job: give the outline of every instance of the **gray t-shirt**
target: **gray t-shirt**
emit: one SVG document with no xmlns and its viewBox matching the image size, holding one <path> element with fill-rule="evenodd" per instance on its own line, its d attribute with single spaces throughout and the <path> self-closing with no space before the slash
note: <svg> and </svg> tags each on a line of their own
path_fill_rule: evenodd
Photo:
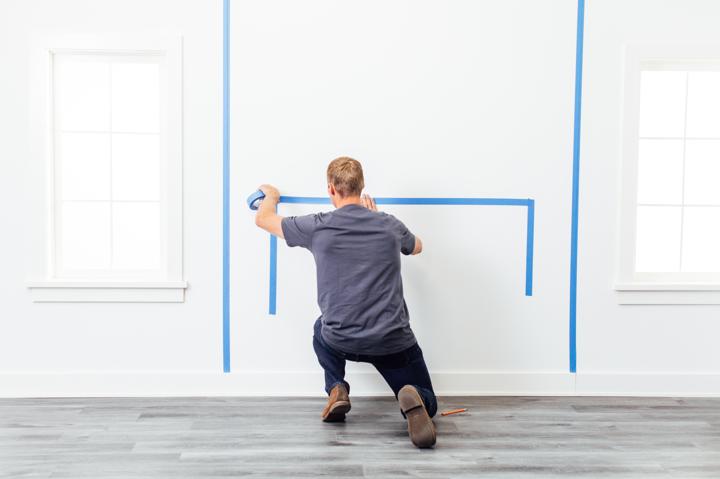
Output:
<svg viewBox="0 0 720 479">
<path fill-rule="evenodd" d="M 318 303 L 322 314 L 322 337 L 330 346 L 347 353 L 374 355 L 384 355 L 401 351 L 415 344 L 416 340 L 409 324 L 409 314 L 403 295 L 400 253 L 411 254 L 415 245 L 415 237 L 403 223 L 390 214 L 372 211 L 360 205 L 351 204 L 330 212 L 283 218 L 282 230 L 288 246 L 300 246 L 311 250 L 316 263 Z"/>
</svg>

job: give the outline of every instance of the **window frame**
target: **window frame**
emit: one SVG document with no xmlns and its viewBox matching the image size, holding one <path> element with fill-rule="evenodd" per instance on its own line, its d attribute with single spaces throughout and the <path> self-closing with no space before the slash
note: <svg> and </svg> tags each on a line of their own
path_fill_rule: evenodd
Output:
<svg viewBox="0 0 720 479">
<path fill-rule="evenodd" d="M 620 198 L 618 212 L 619 225 L 615 289 L 619 304 L 720 304 L 720 273 L 639 273 L 635 271 L 637 196 L 638 189 L 640 92 L 641 72 L 655 67 L 664 70 L 720 70 L 710 64 L 720 65 L 720 45 L 627 45 L 625 48 L 622 129 Z"/>
<path fill-rule="evenodd" d="M 182 302 L 187 284 L 183 279 L 182 254 L 182 38 L 178 35 L 133 34 L 75 35 L 69 36 L 36 37 L 32 43 L 30 80 L 31 94 L 30 128 L 33 159 L 43 166 L 44 175 L 43 236 L 43 251 L 38 255 L 42 260 L 34 265 L 33 280 L 27 282 L 33 301 L 114 302 Z M 162 68 L 167 76 L 161 87 L 167 87 L 165 107 L 167 112 L 166 122 L 161 120 L 161 150 L 166 152 L 161 163 L 161 205 L 165 207 L 160 216 L 164 230 L 160 273 L 144 274 L 140 272 L 105 272 L 59 276 L 57 268 L 55 220 L 57 212 L 55 182 L 56 171 L 54 153 L 53 54 L 125 55 L 162 56 L 164 64 Z"/>
</svg>

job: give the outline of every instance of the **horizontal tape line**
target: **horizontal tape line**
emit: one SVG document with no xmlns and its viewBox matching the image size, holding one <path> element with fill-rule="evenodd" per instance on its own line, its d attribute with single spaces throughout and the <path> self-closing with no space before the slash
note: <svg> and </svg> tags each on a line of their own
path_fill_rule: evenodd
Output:
<svg viewBox="0 0 720 479">
<path fill-rule="evenodd" d="M 373 199 L 376 204 L 395 205 L 479 205 L 502 206 L 529 206 L 533 199 L 508 198 L 445 198 L 423 197 L 414 198 L 402 197 L 379 197 Z M 331 204 L 330 198 L 324 197 L 280 196 L 279 203 L 312 204 Z"/>
<path fill-rule="evenodd" d="M 444 198 L 422 197 L 415 198 L 401 197 L 379 197 L 373 199 L 377 205 L 444 205 L 467 206 L 523 206 L 527 208 L 526 269 L 525 296 L 532 296 L 533 280 L 534 231 L 534 221 L 535 203 L 533 199 L 506 198 Z M 269 315 L 276 315 L 277 309 L 277 238 L 271 234 L 270 253 L 269 298 Z M 280 196 L 279 202 L 289 204 L 331 204 L 330 198 L 324 197 Z"/>
</svg>

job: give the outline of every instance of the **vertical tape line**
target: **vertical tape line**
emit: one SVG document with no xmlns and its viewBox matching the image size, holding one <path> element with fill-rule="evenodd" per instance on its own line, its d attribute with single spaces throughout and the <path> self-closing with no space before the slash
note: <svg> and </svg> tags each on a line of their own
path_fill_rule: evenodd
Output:
<svg viewBox="0 0 720 479">
<path fill-rule="evenodd" d="M 497 206 L 523 206 L 527 208 L 527 219 L 525 296 L 532 296 L 533 284 L 534 227 L 535 200 L 531 199 L 505 198 L 400 198 L 380 197 L 375 199 L 376 204 L 381 205 L 444 205 L 469 206 L 474 205 Z M 275 315 L 277 311 L 277 239 L 274 235 L 270 235 L 270 241 L 269 304 L 268 311 L 270 315 Z M 281 196 L 278 203 L 303 204 L 331 204 L 328 197 L 315 197 Z"/>
<path fill-rule="evenodd" d="M 526 296 L 532 296 L 533 280 L 533 266 L 534 244 L 534 216 L 535 204 L 534 200 L 530 199 L 527 206 L 527 224 L 526 255 L 526 288 L 525 292 Z"/>
<path fill-rule="evenodd" d="M 571 232 L 570 284 L 569 313 L 569 369 L 571 373 L 576 373 L 576 345 L 577 279 L 578 231 L 579 185 L 580 151 L 581 116 L 582 82 L 584 22 L 585 0 L 578 0 L 577 23 L 575 79 L 575 93 L 573 147 L 572 201 Z"/>
<path fill-rule="evenodd" d="M 222 218 L 223 226 L 223 294 L 223 320 L 222 324 L 223 350 L 223 372 L 230 373 L 230 341 L 229 337 L 230 319 L 229 275 L 230 219 L 229 162 L 229 36 L 229 0 L 223 0 L 223 201 L 223 214 Z"/>
<path fill-rule="evenodd" d="M 269 314 L 276 315 L 277 280 L 277 237 L 274 235 L 270 235 L 270 262 L 269 285 Z"/>
</svg>

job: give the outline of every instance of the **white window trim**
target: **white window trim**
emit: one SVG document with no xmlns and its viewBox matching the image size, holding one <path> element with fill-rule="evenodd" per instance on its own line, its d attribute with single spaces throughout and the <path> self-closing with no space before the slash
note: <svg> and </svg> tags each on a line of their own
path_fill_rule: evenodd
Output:
<svg viewBox="0 0 720 479">
<path fill-rule="evenodd" d="M 650 63 L 695 65 L 709 61 L 720 62 L 720 45 L 627 45 L 625 49 L 625 61 L 622 130 L 623 134 L 620 199 L 616 274 L 614 287 L 618 304 L 720 304 L 720 274 L 706 273 L 645 274 L 634 272 L 636 237 L 636 205 L 637 191 L 640 89 L 640 77 L 642 66 Z"/>
<path fill-rule="evenodd" d="M 187 287 L 187 281 L 164 281 L 156 282 L 144 281 L 140 282 L 104 281 L 31 281 L 27 282 L 33 302 L 184 302 L 184 292 Z"/>
<path fill-rule="evenodd" d="M 130 34 L 74 35 L 36 37 L 32 43 L 30 80 L 31 102 L 30 108 L 31 158 L 43 166 L 44 182 L 36 174 L 35 178 L 45 189 L 37 196 L 44 199 L 41 213 L 44 239 L 42 249 L 37 251 L 38 261 L 34 261 L 31 279 L 26 282 L 34 302 L 183 302 L 187 283 L 183 280 L 182 217 L 182 40 L 180 35 Z M 51 59 L 54 52 L 89 52 L 101 53 L 162 54 L 165 58 L 169 81 L 167 139 L 167 228 L 168 234 L 166 247 L 167 277 L 158 279 L 130 278 L 57 278 L 54 269 L 54 183 L 53 156 Z"/>
</svg>

